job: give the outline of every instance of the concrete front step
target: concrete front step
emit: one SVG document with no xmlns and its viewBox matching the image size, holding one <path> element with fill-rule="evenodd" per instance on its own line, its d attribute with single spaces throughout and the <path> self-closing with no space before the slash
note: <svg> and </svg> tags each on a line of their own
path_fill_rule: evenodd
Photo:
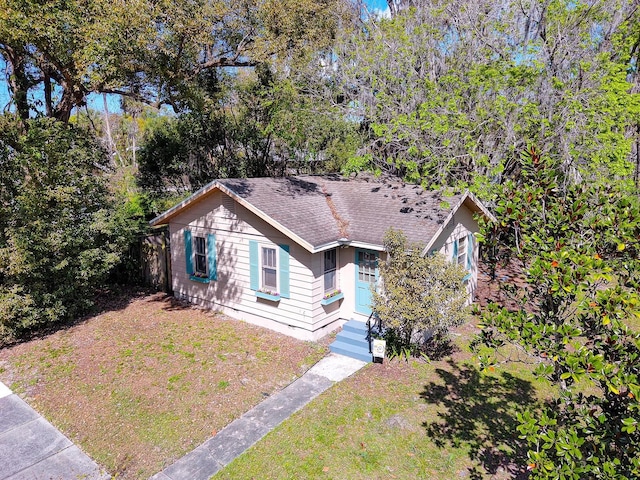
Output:
<svg viewBox="0 0 640 480">
<path fill-rule="evenodd" d="M 350 320 L 343 325 L 343 331 L 349 331 L 355 333 L 363 333 L 366 338 L 368 331 L 366 323 L 354 320 Z"/>
<path fill-rule="evenodd" d="M 357 346 L 365 347 L 368 348 L 369 344 L 366 332 L 355 332 L 348 330 L 343 330 L 336 336 L 336 340 L 339 341 Z"/>
<path fill-rule="evenodd" d="M 372 355 L 369 351 L 368 341 L 365 346 L 357 346 L 352 344 L 346 343 L 342 341 L 337 337 L 335 341 L 329 347 L 332 352 L 367 362 L 372 362 Z"/>
</svg>

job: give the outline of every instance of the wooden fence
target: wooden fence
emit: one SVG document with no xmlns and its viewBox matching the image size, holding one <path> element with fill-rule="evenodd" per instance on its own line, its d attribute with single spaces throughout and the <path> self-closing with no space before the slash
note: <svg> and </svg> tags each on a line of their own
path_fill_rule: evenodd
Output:
<svg viewBox="0 0 640 480">
<path fill-rule="evenodd" d="M 171 282 L 170 238 L 168 228 L 161 228 L 141 238 L 141 242 L 140 255 L 142 271 L 142 280 L 144 284 L 168 293 L 172 293 Z"/>
</svg>

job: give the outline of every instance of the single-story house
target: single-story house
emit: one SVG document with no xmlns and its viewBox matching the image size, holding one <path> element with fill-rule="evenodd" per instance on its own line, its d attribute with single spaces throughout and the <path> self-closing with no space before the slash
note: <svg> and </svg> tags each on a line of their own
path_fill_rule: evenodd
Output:
<svg viewBox="0 0 640 480">
<path fill-rule="evenodd" d="M 468 269 L 467 286 L 471 299 L 476 288 L 478 249 L 473 233 L 478 231 L 477 214 L 493 218 L 490 212 L 469 192 L 444 198 L 441 192 L 425 191 L 422 187 L 368 177 L 345 178 L 337 175 L 274 178 L 226 179 L 213 181 L 180 203 L 151 221 L 152 226 L 168 225 L 170 236 L 172 287 L 177 297 L 304 340 L 316 340 L 352 319 L 366 322 L 371 313 L 371 285 L 378 280 L 378 261 L 384 256 L 383 237 L 389 227 L 402 230 L 410 242 L 423 242 L 426 252 L 440 251 Z"/>
</svg>

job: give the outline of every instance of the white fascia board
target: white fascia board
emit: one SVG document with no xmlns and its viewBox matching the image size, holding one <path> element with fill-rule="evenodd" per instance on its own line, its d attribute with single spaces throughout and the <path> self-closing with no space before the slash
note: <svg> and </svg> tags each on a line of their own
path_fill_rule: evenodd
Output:
<svg viewBox="0 0 640 480">
<path fill-rule="evenodd" d="M 310 252 L 314 253 L 314 247 L 309 243 L 262 211 L 246 200 L 241 197 L 221 183 L 216 180 L 204 186 L 189 197 L 149 222 L 151 226 L 157 226 L 162 224 L 196 201 L 208 194 L 213 190 L 217 189 L 232 198 L 260 218 L 303 247 Z"/>
<path fill-rule="evenodd" d="M 480 202 L 474 194 L 468 191 L 466 193 L 466 198 L 473 202 L 476 207 L 481 211 L 483 215 L 493 222 L 497 222 L 497 218 L 486 208 L 482 202 Z"/>
<path fill-rule="evenodd" d="M 445 221 L 443 222 L 435 233 L 431 238 L 425 247 L 422 252 L 422 256 L 427 255 L 429 251 L 437 239 L 443 232 L 444 230 L 453 218 L 455 214 L 466 198 L 466 194 L 460 198 L 458 202 L 451 210 Z"/>
<path fill-rule="evenodd" d="M 338 241 L 333 241 L 328 243 L 314 247 L 314 248 L 311 253 L 317 253 L 321 252 L 342 246 L 345 244 Z"/>
<path fill-rule="evenodd" d="M 314 252 L 314 247 L 309 243 L 296 234 L 250 203 L 222 184 L 218 184 L 219 190 L 231 197 L 236 201 L 260 218 L 300 245 L 308 251 L 312 253 Z"/>
<path fill-rule="evenodd" d="M 355 242 L 348 242 L 348 244 L 346 245 L 356 248 L 358 248 L 382 252 L 385 251 L 384 246 L 380 245 L 354 241 Z"/>
<path fill-rule="evenodd" d="M 455 206 L 451 209 L 450 213 L 440 227 L 432 237 L 422 252 L 423 256 L 427 254 L 437 239 L 442 233 L 462 205 L 469 199 L 482 214 L 493 222 L 497 221 L 496 217 L 471 193 L 467 189 Z"/>
<path fill-rule="evenodd" d="M 204 186 L 193 194 L 173 207 L 153 219 L 148 223 L 152 226 L 157 226 L 162 224 L 192 203 L 204 196 L 217 187 L 217 181 L 213 181 Z"/>
<path fill-rule="evenodd" d="M 363 242 L 354 241 L 346 240 L 340 241 L 335 241 L 316 247 L 311 253 L 317 253 L 321 252 L 335 248 L 344 247 L 351 247 L 383 252 L 384 251 L 384 247 L 380 245 Z"/>
</svg>

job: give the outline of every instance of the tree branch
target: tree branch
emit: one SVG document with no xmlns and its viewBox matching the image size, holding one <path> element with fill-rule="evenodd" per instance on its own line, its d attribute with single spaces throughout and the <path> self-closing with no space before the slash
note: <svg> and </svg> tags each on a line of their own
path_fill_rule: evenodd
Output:
<svg viewBox="0 0 640 480">
<path fill-rule="evenodd" d="M 237 60 L 237 53 L 235 57 L 229 58 L 225 57 L 221 57 L 207 61 L 198 65 L 196 68 L 196 73 L 200 72 L 207 69 L 225 67 L 236 68 L 240 68 L 253 67 L 257 66 L 258 62 L 254 61 L 241 61 Z"/>
</svg>

